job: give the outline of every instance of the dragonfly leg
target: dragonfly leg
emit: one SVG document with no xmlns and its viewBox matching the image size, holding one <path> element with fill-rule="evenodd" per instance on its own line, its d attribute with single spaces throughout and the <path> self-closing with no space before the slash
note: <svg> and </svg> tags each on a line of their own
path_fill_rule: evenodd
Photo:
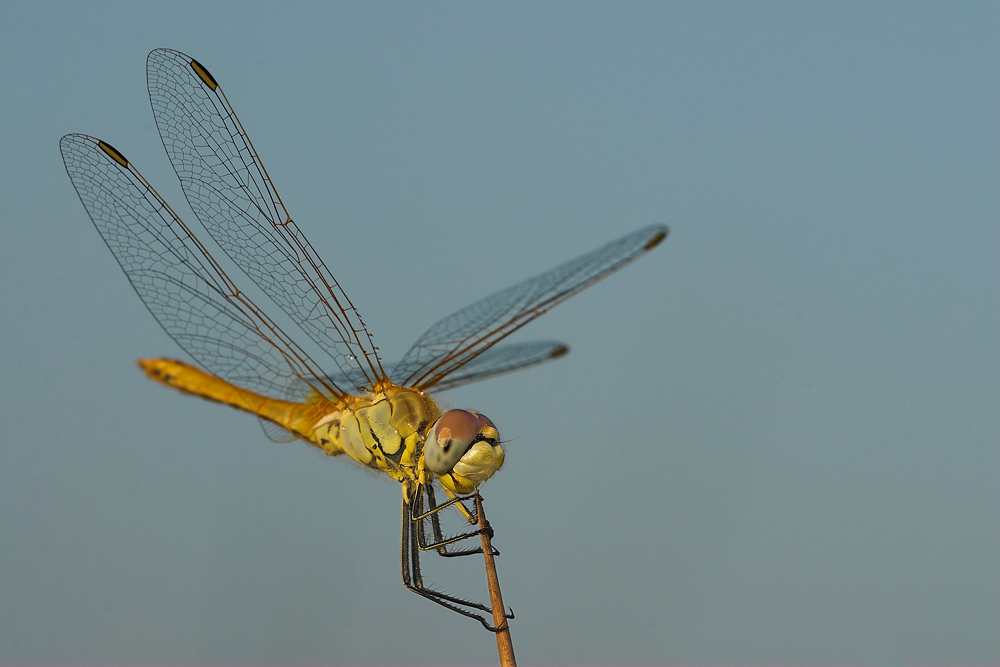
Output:
<svg viewBox="0 0 1000 667">
<path fill-rule="evenodd" d="M 420 552 L 426 548 L 421 546 L 422 525 L 413 517 L 421 514 L 423 490 L 419 485 L 403 484 L 401 552 L 401 567 L 403 583 L 410 590 L 427 599 L 469 618 L 479 621 L 484 627 L 492 632 L 497 632 L 498 628 L 492 625 L 481 615 L 474 612 L 481 611 L 492 615 L 492 609 L 487 606 L 441 592 L 427 586 L 423 582 L 420 565 Z M 515 618 L 511 613 L 504 615 L 509 619 Z M 435 510 L 430 510 L 430 516 L 436 516 Z M 429 546 L 425 549 L 439 548 L 436 546 Z M 469 535 L 479 535 L 478 531 Z"/>
<path fill-rule="evenodd" d="M 483 553 L 481 546 L 473 548 L 457 550 L 448 550 L 447 546 L 482 534 L 483 530 L 479 529 L 449 537 L 444 537 L 440 526 L 439 514 L 441 510 L 454 505 L 467 519 L 472 524 L 478 523 L 478 518 L 474 512 L 470 512 L 462 501 L 474 498 L 475 494 L 464 496 L 457 496 L 450 494 L 452 499 L 440 505 L 436 503 L 434 488 L 430 485 L 421 485 L 418 489 L 414 499 L 414 510 L 412 518 L 415 525 L 418 538 L 418 547 L 422 550 L 436 549 L 441 556 L 448 557 L 456 557 Z M 428 519 L 431 524 L 434 541 L 428 543 L 425 532 L 425 523 Z M 423 511 L 423 500 L 422 495 L 426 495 L 428 506 L 427 511 Z M 493 555 L 498 557 L 499 551 L 493 547 Z M 487 530 L 491 531 L 490 537 L 492 538 L 492 528 L 488 527 Z"/>
</svg>

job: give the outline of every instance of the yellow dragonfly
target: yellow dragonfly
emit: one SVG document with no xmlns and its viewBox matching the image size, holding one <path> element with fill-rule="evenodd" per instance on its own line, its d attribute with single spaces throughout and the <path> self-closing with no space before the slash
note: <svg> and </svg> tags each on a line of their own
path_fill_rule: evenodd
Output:
<svg viewBox="0 0 1000 667">
<path fill-rule="evenodd" d="M 150 378 L 172 388 L 256 414 L 273 437 L 299 438 L 333 456 L 345 456 L 398 480 L 402 486 L 401 572 L 407 589 L 494 629 L 481 614 L 491 608 L 424 585 L 419 554 L 430 549 L 446 557 L 482 553 L 481 548 L 460 548 L 460 542 L 479 534 L 477 530 L 445 538 L 439 523 L 439 511 L 452 505 L 472 524 L 475 513 L 464 504 L 503 464 L 504 452 L 496 425 L 478 411 L 441 410 L 428 392 L 445 390 L 565 355 L 568 347 L 555 341 L 497 344 L 549 309 L 657 246 L 668 234 L 666 226 L 649 226 L 462 308 L 428 328 L 397 364 L 384 364 L 357 310 L 287 211 L 246 132 L 214 76 L 196 60 L 175 50 L 157 49 L 147 56 L 147 80 L 153 113 L 163 143 L 190 206 L 212 239 L 311 340 L 317 351 L 311 355 L 241 291 L 197 237 L 127 159 L 109 144 L 84 134 L 65 135 L 59 143 L 67 172 L 88 214 L 144 304 L 167 333 L 200 367 L 170 359 L 145 359 L 138 363 Z M 440 488 L 449 499 L 438 504 L 434 488 Z"/>
</svg>

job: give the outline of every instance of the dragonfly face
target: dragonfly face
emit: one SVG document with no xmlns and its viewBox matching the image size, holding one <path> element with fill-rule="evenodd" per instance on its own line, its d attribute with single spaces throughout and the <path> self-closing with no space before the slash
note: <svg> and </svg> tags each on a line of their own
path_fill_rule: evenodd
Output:
<svg viewBox="0 0 1000 667">
<path fill-rule="evenodd" d="M 418 594 L 491 627 L 479 612 L 490 608 L 433 589 L 423 584 L 418 554 L 429 549 L 447 556 L 482 552 L 478 549 L 455 550 L 454 545 L 478 532 L 447 538 L 440 533 L 439 511 L 453 505 L 469 520 L 475 520 L 460 495 L 472 492 L 499 469 L 505 458 L 495 424 L 479 413 L 461 410 L 442 412 L 429 394 L 562 357 L 568 348 L 557 340 L 501 344 L 502 340 L 554 306 L 651 250 L 667 236 L 666 226 L 646 227 L 473 303 L 432 325 L 396 364 L 384 364 L 357 310 L 288 212 L 262 162 L 218 82 L 203 65 L 182 53 L 162 48 L 148 54 L 147 73 L 150 100 L 160 136 L 187 199 L 203 227 L 236 266 L 268 296 L 322 352 L 315 359 L 244 294 L 192 231 L 122 154 L 104 141 L 80 134 L 65 135 L 59 143 L 67 171 L 91 219 L 143 302 L 167 333 L 199 364 L 155 358 L 139 362 L 149 377 L 170 387 L 245 410 L 334 456 L 347 455 L 400 481 L 403 492 L 401 567 L 404 584 Z M 434 489 L 441 488 L 450 499 L 439 506 Z"/>
<path fill-rule="evenodd" d="M 426 467 L 438 476 L 443 487 L 455 493 L 463 494 L 470 493 L 487 480 L 503 465 L 504 453 L 499 441 L 499 434 L 493 423 L 485 416 L 463 410 L 451 410 L 441 415 L 430 428 L 424 444 L 423 455 Z"/>
</svg>

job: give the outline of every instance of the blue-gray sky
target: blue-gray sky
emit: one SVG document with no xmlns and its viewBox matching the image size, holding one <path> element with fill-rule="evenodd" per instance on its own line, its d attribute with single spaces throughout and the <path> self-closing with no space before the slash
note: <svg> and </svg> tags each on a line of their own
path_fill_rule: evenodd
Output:
<svg viewBox="0 0 1000 667">
<path fill-rule="evenodd" d="M 398 574 L 399 486 L 298 444 L 270 443 L 251 417 L 156 387 L 133 364 L 140 357 L 182 355 L 144 310 L 94 230 L 64 172 L 56 144 L 67 131 L 99 135 L 123 151 L 183 214 L 187 209 L 154 127 L 145 88 L 145 55 L 158 46 L 177 48 L 201 60 L 223 84 L 292 213 L 360 310 L 387 358 L 396 358 L 431 322 L 476 298 L 643 225 L 666 222 L 673 230 L 663 247 L 532 324 L 517 339 L 561 338 L 573 351 L 557 363 L 444 394 L 446 404 L 481 409 L 509 441 L 506 467 L 482 489 L 495 527 L 504 597 L 517 613 L 512 638 L 521 664 L 996 664 L 1000 659 L 1000 236 L 998 196 L 999 11 L 998 4 L 399 4 L 4 3 L 0 32 L 4 93 L 1 98 L 0 353 L 5 380 L 0 396 L 0 664 L 495 664 L 495 643 L 481 628 L 405 591 Z M 455 592 L 486 596 L 477 565 L 446 563 L 432 577 Z"/>
</svg>

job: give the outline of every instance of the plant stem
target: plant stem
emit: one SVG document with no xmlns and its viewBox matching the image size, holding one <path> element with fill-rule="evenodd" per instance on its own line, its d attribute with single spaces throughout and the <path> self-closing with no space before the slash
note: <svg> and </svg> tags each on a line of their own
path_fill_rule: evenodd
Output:
<svg viewBox="0 0 1000 667">
<path fill-rule="evenodd" d="M 479 525 L 482 530 L 481 535 L 494 625 L 497 629 L 496 636 L 501 667 L 516 667 L 516 662 L 509 630 L 509 626 L 501 593 L 494 559 L 489 526 L 484 513 L 481 496 L 477 493 L 476 504 Z"/>
</svg>

